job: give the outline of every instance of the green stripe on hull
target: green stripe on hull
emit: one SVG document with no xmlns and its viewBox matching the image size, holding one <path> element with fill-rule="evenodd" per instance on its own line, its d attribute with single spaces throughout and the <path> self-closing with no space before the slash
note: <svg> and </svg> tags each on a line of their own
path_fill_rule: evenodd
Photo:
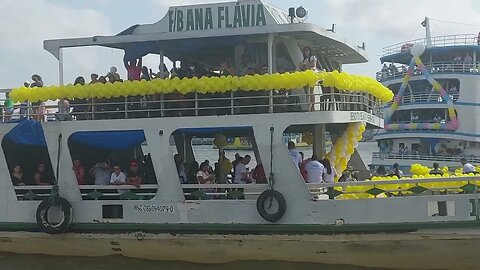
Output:
<svg viewBox="0 0 480 270">
<path fill-rule="evenodd" d="M 317 234 L 350 233 L 366 233 L 397 232 L 413 231 L 423 229 L 444 229 L 467 228 L 480 228 L 480 221 L 464 221 L 460 222 L 441 222 L 419 223 L 379 224 L 343 225 L 293 224 L 162 224 L 128 223 L 78 223 L 73 225 L 70 232 L 93 232 L 110 233 L 141 231 L 157 233 L 179 233 L 200 234 L 204 233 L 235 234 Z M 38 226 L 34 223 L 0 223 L 0 230 L 7 231 L 38 231 Z"/>
</svg>

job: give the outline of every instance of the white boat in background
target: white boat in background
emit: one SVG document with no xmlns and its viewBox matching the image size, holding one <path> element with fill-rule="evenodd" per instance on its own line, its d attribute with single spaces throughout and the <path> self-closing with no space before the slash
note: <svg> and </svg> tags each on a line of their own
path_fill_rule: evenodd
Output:
<svg viewBox="0 0 480 270">
<path fill-rule="evenodd" d="M 350 160 L 360 159 L 356 148 L 365 129 L 383 128 L 382 102 L 391 98 L 391 92 L 373 79 L 340 72 L 345 64 L 367 62 L 364 51 L 356 45 L 351 45 L 334 32 L 303 21 L 307 11 L 301 7 L 286 13 L 259 0 L 240 0 L 236 2 L 172 7 L 158 23 L 132 26 L 118 35 L 51 40 L 44 41 L 44 47 L 59 60 L 60 86 L 12 90 L 11 97 L 33 101 L 59 98 L 79 101 L 70 104 L 94 108 L 82 111 L 63 111 L 52 105 L 54 121 L 42 123 L 29 120 L 0 124 L 3 153 L 0 158 L 0 252 L 73 256 L 94 256 L 117 255 L 155 260 L 173 260 L 203 263 L 220 263 L 242 260 L 272 260 L 350 265 L 354 266 L 405 269 L 478 269 L 476 248 L 480 244 L 477 177 L 326 183 L 305 183 L 300 170 L 283 140 L 289 134 L 311 134 L 313 152 L 320 157 L 329 157 L 340 175 Z M 247 53 L 255 65 L 267 65 L 269 75 L 281 71 L 281 63 L 290 63 L 294 69 L 304 60 L 301 47 L 308 46 L 315 49 L 321 73 L 310 71 L 262 76 L 179 78 L 79 86 L 63 86 L 63 50 L 85 46 L 100 46 L 123 50 L 133 58 L 158 53 L 162 68 L 164 59 L 190 61 L 209 67 L 229 58 L 235 67 L 242 64 L 242 54 Z M 221 169 L 217 182 L 199 184 L 195 170 L 190 183 L 182 182 L 174 155 L 178 153 L 190 168 L 197 160 L 191 144 L 192 138 L 212 138 L 221 149 L 227 137 L 249 137 L 252 143 L 255 160 L 261 162 L 267 183 L 232 184 Z M 73 170 L 74 160 L 80 160 L 87 171 L 97 163 L 110 158 L 124 168 L 135 159 L 144 166 L 145 172 L 141 185 L 96 185 L 86 178 L 80 183 Z M 27 178 L 41 161 L 46 166 L 51 178 L 45 176 L 41 186 L 26 178 L 24 185 L 13 185 L 9 172 L 18 164 L 22 164 Z M 127 93 L 146 93 L 157 98 L 145 101 L 131 100 Z M 326 131 L 335 143 L 329 153 L 325 150 Z M 266 80 L 280 89 L 263 90 Z M 224 168 L 225 160 L 219 159 L 219 168 Z M 39 117 L 26 111 L 26 118 Z M 27 104 L 27 109 L 36 108 L 35 104 Z M 172 151 L 172 137 L 177 151 Z M 211 87 L 214 91 L 200 91 Z"/>
<path fill-rule="evenodd" d="M 477 34 L 448 35 L 431 37 L 429 19 L 426 17 L 425 24 L 427 31 L 427 38 L 398 43 L 384 48 L 381 63 L 394 63 L 393 69 L 389 67 L 377 73 L 377 79 L 397 94 L 407 73 L 407 67 L 411 59 L 410 48 L 416 44 L 422 44 L 426 46 L 425 52 L 421 58 L 427 69 L 448 93 L 453 104 L 449 105 L 432 86 L 428 79 L 420 70 L 416 70 L 410 80 L 399 105 L 388 124 L 399 125 L 395 130 L 388 128 L 375 136 L 379 146 L 379 151 L 374 153 L 371 168 L 375 169 L 381 165 L 390 168 L 394 163 L 398 163 L 403 171 L 409 173 L 411 165 L 417 163 L 431 167 L 434 162 L 439 163 L 440 167 L 447 166 L 451 168 L 461 167 L 460 159 L 465 158 L 470 162 L 476 164 L 480 164 L 480 131 L 475 124 L 480 97 L 476 90 L 480 81 L 479 63 L 478 59 L 480 50 Z M 451 120 L 448 114 L 449 107 L 454 109 L 458 117 L 459 124 L 457 129 L 451 130 L 444 128 L 427 129 L 421 126 L 425 123 L 442 124 Z M 384 107 L 386 113 L 392 110 L 392 102 Z"/>
</svg>

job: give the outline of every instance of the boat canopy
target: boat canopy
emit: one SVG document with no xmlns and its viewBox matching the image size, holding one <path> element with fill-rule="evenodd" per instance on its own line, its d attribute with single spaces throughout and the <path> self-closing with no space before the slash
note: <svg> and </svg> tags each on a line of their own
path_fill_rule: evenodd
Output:
<svg viewBox="0 0 480 270">
<path fill-rule="evenodd" d="M 284 11 L 264 3 L 260 0 L 240 0 L 233 2 L 171 7 L 164 18 L 154 24 L 136 25 L 132 26 L 114 36 L 100 36 L 77 38 L 48 40 L 44 41 L 44 48 L 60 60 L 60 52 L 61 48 L 92 46 L 100 46 L 124 50 L 126 55 L 130 59 L 137 58 L 150 54 L 157 54 L 168 57 L 172 61 L 180 60 L 180 57 L 194 59 L 194 56 L 204 55 L 213 58 L 208 52 L 215 52 L 220 53 L 233 48 L 238 45 L 245 45 L 255 43 L 265 43 L 274 38 L 298 42 L 300 46 L 312 46 L 319 52 L 341 64 L 367 62 L 366 57 L 359 47 L 346 44 L 343 39 L 336 34 L 316 25 L 295 21 L 291 22 L 289 17 Z M 202 62 L 208 63 L 206 59 L 195 59 Z M 219 60 L 212 58 L 211 62 Z"/>
<path fill-rule="evenodd" d="M 32 120 L 22 120 L 4 136 L 4 138 L 14 143 L 25 145 L 46 146 L 46 141 L 43 129 L 39 121 Z"/>
<path fill-rule="evenodd" d="M 118 150 L 124 150 L 139 146 L 146 140 L 143 130 L 124 130 L 120 131 L 99 131 L 77 132 L 73 133 L 70 137 L 70 140 L 83 145 L 90 147 L 99 149 Z"/>
</svg>

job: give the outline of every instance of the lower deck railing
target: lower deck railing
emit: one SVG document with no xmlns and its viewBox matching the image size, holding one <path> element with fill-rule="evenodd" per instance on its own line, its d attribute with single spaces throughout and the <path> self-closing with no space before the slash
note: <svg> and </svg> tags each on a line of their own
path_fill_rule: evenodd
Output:
<svg viewBox="0 0 480 270">
<path fill-rule="evenodd" d="M 477 194 L 479 189 L 480 177 L 472 176 L 460 176 L 462 177 L 439 178 L 423 179 L 425 178 L 410 179 L 410 178 L 379 181 L 367 181 L 332 183 L 311 184 L 307 183 L 306 186 L 311 194 L 314 201 L 331 199 L 338 200 L 370 199 L 396 197 L 420 196 L 429 195 Z M 182 191 L 187 201 L 211 200 L 256 200 L 261 193 L 270 187 L 266 184 L 182 184 Z M 143 185 L 138 188 L 128 185 L 111 186 L 89 185 L 81 185 L 80 192 L 83 200 L 151 200 L 157 193 L 158 185 Z M 15 190 L 18 201 L 36 201 L 45 199 L 50 195 L 51 186 L 16 186 Z"/>
</svg>

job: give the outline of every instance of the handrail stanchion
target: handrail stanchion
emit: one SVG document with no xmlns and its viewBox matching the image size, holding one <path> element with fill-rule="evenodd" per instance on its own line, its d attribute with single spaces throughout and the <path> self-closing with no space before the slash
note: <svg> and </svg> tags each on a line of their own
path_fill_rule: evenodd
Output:
<svg viewBox="0 0 480 270">
<path fill-rule="evenodd" d="M 478 189 L 477 182 L 475 179 L 474 184 L 474 193 L 475 191 L 474 199 L 474 203 L 476 219 L 477 221 L 480 220 L 480 211 L 479 206 Z"/>
<path fill-rule="evenodd" d="M 95 120 L 95 112 L 96 108 L 95 104 L 95 100 L 96 99 L 92 98 L 91 103 L 92 109 L 91 107 L 92 115 L 92 120 Z"/>
<path fill-rule="evenodd" d="M 160 94 L 160 113 L 161 117 L 165 117 L 165 96 L 162 92 L 162 94 Z"/>
<path fill-rule="evenodd" d="M 124 113 L 125 119 L 128 119 L 128 99 L 126 96 L 124 99 Z"/>
<path fill-rule="evenodd" d="M 195 116 L 198 116 L 198 112 L 199 108 L 198 103 L 198 92 L 195 92 L 194 95 L 195 102 L 194 100 L 194 106 Z"/>
<path fill-rule="evenodd" d="M 274 109 L 273 98 L 273 91 L 275 90 L 271 89 L 269 92 L 269 113 L 273 113 Z"/>
<path fill-rule="evenodd" d="M 234 91 L 230 91 L 230 111 L 231 115 L 234 115 Z"/>
</svg>

